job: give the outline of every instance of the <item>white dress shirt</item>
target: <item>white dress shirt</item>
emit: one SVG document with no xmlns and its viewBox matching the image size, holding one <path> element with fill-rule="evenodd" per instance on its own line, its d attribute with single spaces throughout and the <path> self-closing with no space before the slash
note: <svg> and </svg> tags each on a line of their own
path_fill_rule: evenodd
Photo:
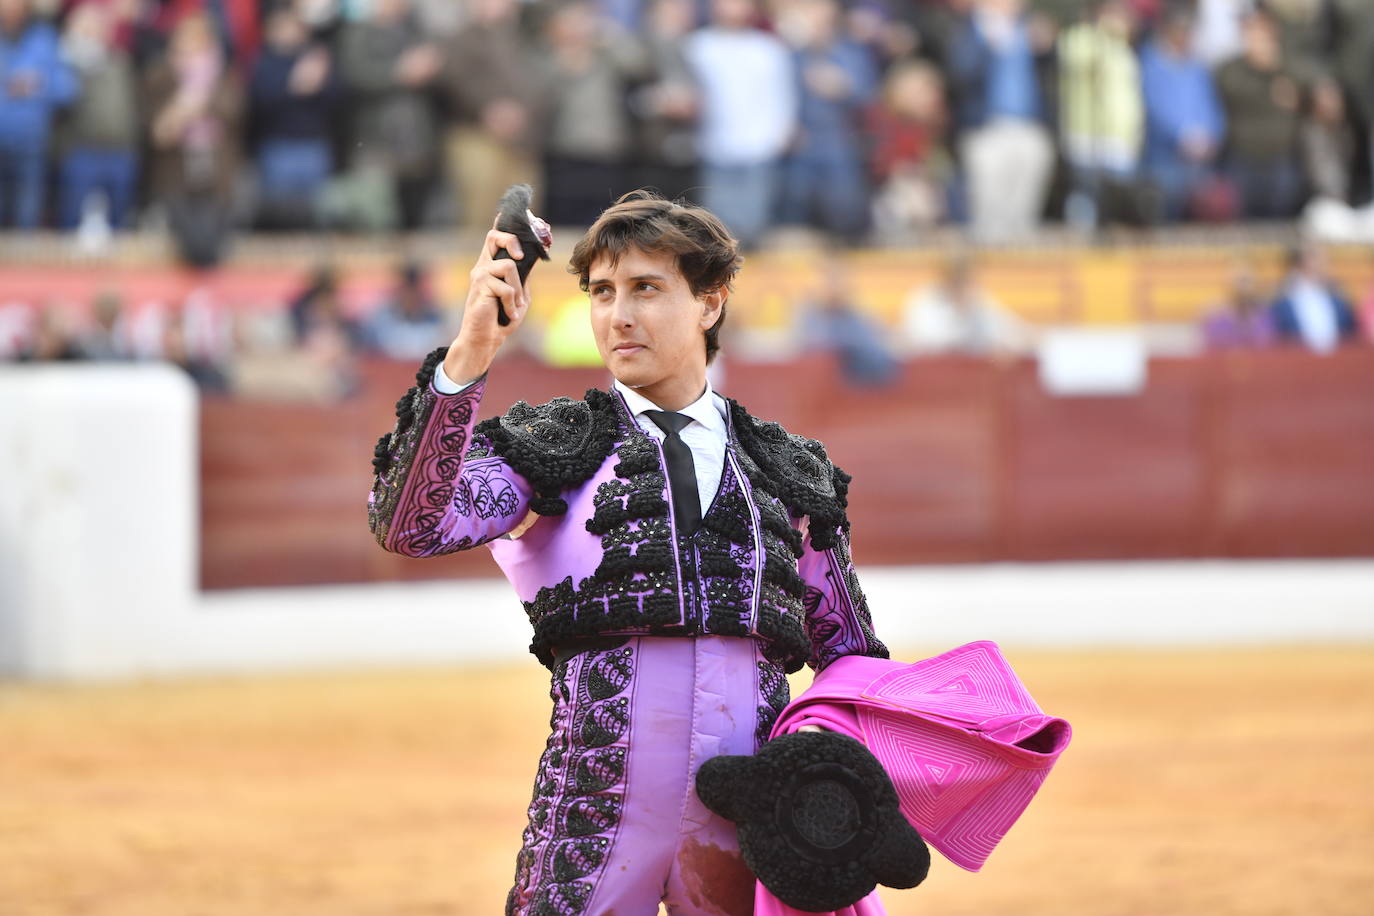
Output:
<svg viewBox="0 0 1374 916">
<path fill-rule="evenodd" d="M 680 431 L 680 436 L 692 453 L 702 514 L 708 510 L 719 487 L 724 467 L 727 436 L 727 405 L 724 399 L 714 391 L 708 378 L 703 393 L 696 401 L 676 412 L 690 417 L 692 421 Z M 618 380 L 613 380 L 613 386 L 624 398 L 640 428 L 649 436 L 660 442 L 666 438 L 666 434 L 644 411 L 664 409 Z M 434 388 L 442 394 L 457 394 L 472 384 L 475 380 L 460 385 L 449 379 L 440 363 L 435 369 Z"/>
<path fill-rule="evenodd" d="M 1339 343 L 1340 335 L 1338 318 L 1330 293 L 1321 285 L 1305 278 L 1299 278 L 1292 283 L 1289 291 L 1299 331 L 1306 345 L 1314 352 L 1325 353 L 1332 351 Z"/>
</svg>

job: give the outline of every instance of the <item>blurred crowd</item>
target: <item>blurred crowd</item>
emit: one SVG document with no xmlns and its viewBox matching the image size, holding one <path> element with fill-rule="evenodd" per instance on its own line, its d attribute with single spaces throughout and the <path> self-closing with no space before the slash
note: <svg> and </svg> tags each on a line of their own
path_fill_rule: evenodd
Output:
<svg viewBox="0 0 1374 916">
<path fill-rule="evenodd" d="M 73 308 L 15 302 L 0 303 L 0 361 L 25 362 L 164 362 L 183 368 L 203 391 L 275 399 L 326 402 L 349 396 L 359 388 L 359 359 L 375 357 L 414 363 L 457 332 L 458 316 L 442 308 L 432 291 L 428 273 L 418 262 L 402 262 L 386 292 L 362 310 L 346 308 L 338 273 L 330 266 L 320 266 L 285 300 L 249 310 L 219 301 L 211 286 L 197 286 L 176 303 L 148 302 L 131 309 L 114 287 L 97 294 L 86 315 Z"/>
<path fill-rule="evenodd" d="M 286 300 L 255 309 L 225 308 L 208 288 L 196 288 L 172 309 L 151 302 L 129 311 L 116 292 L 101 293 L 83 318 L 73 309 L 0 303 L 0 362 L 154 360 L 180 365 L 204 391 L 276 400 L 331 402 L 359 391 L 361 362 L 369 357 L 413 364 L 456 331 L 459 316 L 436 299 L 424 268 L 416 262 L 400 263 L 387 292 L 361 308 L 344 306 L 339 276 L 333 268 L 320 266 Z M 819 257 L 816 283 L 788 301 L 788 320 L 763 351 L 744 329 L 729 333 L 728 360 L 777 359 L 818 352 L 834 359 L 848 383 L 876 388 L 896 380 L 905 361 L 936 356 L 960 356 L 1006 365 L 1038 354 L 1043 330 L 1004 305 L 983 283 L 978 254 L 970 249 L 949 254 L 932 280 L 909 288 L 893 321 L 881 321 L 859 294 L 845 252 L 835 249 Z M 1307 243 L 1290 249 L 1282 278 L 1266 286 L 1252 261 L 1238 260 L 1228 293 L 1185 332 L 1185 352 L 1216 352 L 1286 347 L 1323 355 L 1346 345 L 1374 345 L 1374 287 L 1352 295 L 1332 277 L 1324 249 Z M 578 294 L 561 303 L 549 303 L 543 320 L 517 337 L 517 349 L 549 366 L 596 367 L 603 365 L 587 319 L 585 294 Z M 724 382 L 719 361 L 712 366 L 717 384 Z"/>
<path fill-rule="evenodd" d="M 1018 238 L 1050 218 L 1078 226 L 1288 218 L 1313 196 L 1360 204 L 1370 192 L 1374 106 L 1374 9 L 1364 0 L 472 0 L 0 0 L 0 227 L 116 230 L 137 225 L 169 226 L 192 263 L 213 263 L 233 227 L 407 230 L 434 224 L 486 227 L 506 184 L 533 180 L 542 214 L 555 224 L 586 225 L 616 194 L 641 185 L 696 199 L 718 212 L 748 247 L 774 226 L 809 225 L 846 244 L 947 222 L 966 224 L 979 241 Z"/>
<path fill-rule="evenodd" d="M 1036 353 L 1040 330 L 997 301 L 979 279 L 977 261 L 969 252 L 948 258 L 937 281 L 914 289 L 906 296 L 895 328 L 884 327 L 854 295 L 854 287 L 839 259 L 828 263 L 815 293 L 797 304 L 797 339 L 803 349 L 833 354 L 847 379 L 857 385 L 882 385 L 895 377 L 904 359 L 943 355 L 974 357 L 1004 363 Z M 1238 262 L 1227 297 L 1205 311 L 1199 325 L 1186 336 L 1193 344 L 1183 347 L 1209 353 L 1289 347 L 1317 354 L 1330 353 L 1345 345 L 1374 345 L 1374 287 L 1358 301 L 1332 277 L 1326 253 L 1319 244 L 1293 246 L 1285 256 L 1285 271 L 1279 282 L 1267 288 L 1251 261 Z"/>
</svg>

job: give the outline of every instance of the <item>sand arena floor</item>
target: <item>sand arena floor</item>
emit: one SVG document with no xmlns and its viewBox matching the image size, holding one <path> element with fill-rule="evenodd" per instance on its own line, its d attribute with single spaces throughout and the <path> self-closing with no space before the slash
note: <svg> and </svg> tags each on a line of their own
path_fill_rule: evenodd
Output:
<svg viewBox="0 0 1374 916">
<path fill-rule="evenodd" d="M 548 718 L 544 673 L 532 660 L 520 666 L 474 670 L 331 674 L 72 687 L 0 684 L 0 916 L 494 916 L 501 912 Z M 1073 721 L 1076 739 L 1034 803 L 979 875 L 965 873 L 938 859 L 925 886 L 884 895 L 890 913 L 929 916 L 1199 916 L 1374 913 L 1374 647 L 1215 652 L 1007 653 L 1043 707 Z M 947 648 L 940 645 L 900 653 L 911 659 Z"/>
</svg>

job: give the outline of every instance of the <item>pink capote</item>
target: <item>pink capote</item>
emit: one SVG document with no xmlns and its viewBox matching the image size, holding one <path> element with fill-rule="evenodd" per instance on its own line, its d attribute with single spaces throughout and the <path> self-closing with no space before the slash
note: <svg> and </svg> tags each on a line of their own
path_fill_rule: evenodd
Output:
<svg viewBox="0 0 1374 916">
<path fill-rule="evenodd" d="M 1047 715 L 1039 708 L 993 642 L 981 640 L 914 664 L 857 656 L 841 656 L 817 675 L 811 687 L 784 709 L 769 737 L 792 733 L 810 724 L 860 740 L 884 767 L 897 790 L 901 812 L 931 846 L 959 867 L 975 872 L 1027 806 L 1072 736 L 1068 721 Z M 778 900 L 760 882 L 756 885 L 754 916 L 808 916 Z M 834 912 L 833 916 L 886 916 L 876 890 L 852 906 Z"/>
</svg>

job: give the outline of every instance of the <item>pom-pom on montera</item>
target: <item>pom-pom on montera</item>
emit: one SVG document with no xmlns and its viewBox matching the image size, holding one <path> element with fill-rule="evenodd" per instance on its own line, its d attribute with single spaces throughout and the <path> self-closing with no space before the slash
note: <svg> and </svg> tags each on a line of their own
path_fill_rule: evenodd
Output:
<svg viewBox="0 0 1374 916">
<path fill-rule="evenodd" d="M 537 259 L 550 260 L 548 249 L 552 244 L 552 235 L 548 224 L 530 211 L 534 190 L 527 184 L 515 184 L 508 188 L 499 201 L 496 228 L 501 231 L 511 233 L 519 239 L 523 256 L 516 262 L 522 285 L 526 283 L 530 271 Z M 502 325 L 509 325 L 510 319 L 498 301 L 498 322 Z M 495 256 L 496 260 L 514 258 L 504 249 L 500 249 Z"/>
<path fill-rule="evenodd" d="M 828 731 L 778 735 L 753 756 L 719 756 L 706 761 L 697 772 L 696 789 L 703 803 L 713 812 L 736 822 L 741 851 L 747 865 L 775 897 L 791 907 L 808 912 L 830 912 L 854 904 L 880 884 L 896 888 L 912 888 L 925 879 L 931 859 L 925 842 L 901 813 L 895 788 L 879 762 L 859 741 Z"/>
</svg>

